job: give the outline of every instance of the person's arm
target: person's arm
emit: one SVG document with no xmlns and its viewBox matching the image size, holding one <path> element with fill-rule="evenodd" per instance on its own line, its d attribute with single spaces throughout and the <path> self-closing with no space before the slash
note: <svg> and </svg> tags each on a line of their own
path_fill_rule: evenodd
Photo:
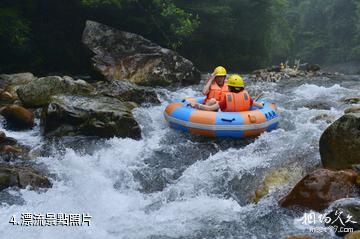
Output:
<svg viewBox="0 0 360 239">
<path fill-rule="evenodd" d="M 261 109 L 262 107 L 263 109 L 264 105 L 263 103 L 259 103 L 252 99 L 254 98 L 250 97 L 250 105 L 253 106 L 253 105 Z"/>
<path fill-rule="evenodd" d="M 208 106 L 210 105 L 205 105 L 197 103 L 190 103 L 190 105 L 194 108 L 201 110 L 210 111 L 216 111 L 220 108 L 218 103 L 216 103 L 212 105 Z"/>
<path fill-rule="evenodd" d="M 259 103 L 255 101 L 253 101 L 253 105 L 261 109 L 262 107 L 263 109 L 264 105 L 263 103 Z"/>
<path fill-rule="evenodd" d="M 215 78 L 215 75 L 212 73 L 208 79 L 203 89 L 202 93 L 206 96 L 209 92 L 210 87 L 213 82 Z"/>
</svg>

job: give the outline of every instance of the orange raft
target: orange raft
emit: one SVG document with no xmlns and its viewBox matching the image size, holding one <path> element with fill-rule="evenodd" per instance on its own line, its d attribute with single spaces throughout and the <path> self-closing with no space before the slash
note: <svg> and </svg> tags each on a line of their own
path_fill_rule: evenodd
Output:
<svg viewBox="0 0 360 239">
<path fill-rule="evenodd" d="M 260 109 L 254 106 L 249 111 L 237 112 L 218 112 L 197 110 L 189 106 L 190 102 L 204 103 L 205 97 L 190 97 L 179 101 L 169 104 L 164 111 L 164 116 L 171 128 L 195 134 L 216 137 L 227 137 L 244 138 L 258 135 L 266 131 L 270 131 L 278 127 L 279 121 L 279 115 L 275 104 L 260 100 L 259 101 L 264 103 L 264 107 Z"/>
</svg>

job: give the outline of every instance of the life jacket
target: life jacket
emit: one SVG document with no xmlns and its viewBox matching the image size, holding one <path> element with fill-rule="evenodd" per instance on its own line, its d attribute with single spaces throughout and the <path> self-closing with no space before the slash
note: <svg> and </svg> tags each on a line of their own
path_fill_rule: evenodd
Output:
<svg viewBox="0 0 360 239">
<path fill-rule="evenodd" d="M 229 92 L 225 94 L 226 100 L 226 109 L 222 111 L 227 112 L 235 112 L 246 111 L 250 110 L 251 106 L 251 98 L 246 90 L 244 90 L 238 93 Z"/>
<path fill-rule="evenodd" d="M 228 88 L 229 87 L 225 84 L 221 87 L 215 82 L 212 84 L 211 85 L 209 91 L 206 98 L 205 103 L 210 99 L 213 98 L 215 98 L 215 100 L 220 101 L 223 94 L 229 91 Z"/>
</svg>

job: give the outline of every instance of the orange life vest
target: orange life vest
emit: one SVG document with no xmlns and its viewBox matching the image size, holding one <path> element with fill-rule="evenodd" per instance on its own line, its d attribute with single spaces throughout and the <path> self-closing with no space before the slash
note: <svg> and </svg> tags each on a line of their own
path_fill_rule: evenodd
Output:
<svg viewBox="0 0 360 239">
<path fill-rule="evenodd" d="M 226 109 L 222 111 L 227 112 L 235 112 L 246 111 L 250 110 L 251 106 L 251 98 L 246 90 L 244 90 L 238 93 L 229 92 L 225 94 L 226 100 Z"/>
<path fill-rule="evenodd" d="M 228 87 L 225 83 L 221 88 L 215 81 L 213 84 L 211 84 L 209 91 L 206 98 L 205 103 L 210 99 L 213 98 L 215 98 L 215 100 L 220 101 L 223 93 L 229 92 Z"/>
</svg>

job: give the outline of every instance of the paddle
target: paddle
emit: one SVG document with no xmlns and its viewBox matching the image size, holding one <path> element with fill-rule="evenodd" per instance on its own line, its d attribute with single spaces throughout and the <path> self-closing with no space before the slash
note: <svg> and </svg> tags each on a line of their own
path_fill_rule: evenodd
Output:
<svg viewBox="0 0 360 239">
<path fill-rule="evenodd" d="M 260 93 L 256 98 L 255 96 L 254 101 L 256 101 L 264 95 L 264 92 Z"/>
</svg>

